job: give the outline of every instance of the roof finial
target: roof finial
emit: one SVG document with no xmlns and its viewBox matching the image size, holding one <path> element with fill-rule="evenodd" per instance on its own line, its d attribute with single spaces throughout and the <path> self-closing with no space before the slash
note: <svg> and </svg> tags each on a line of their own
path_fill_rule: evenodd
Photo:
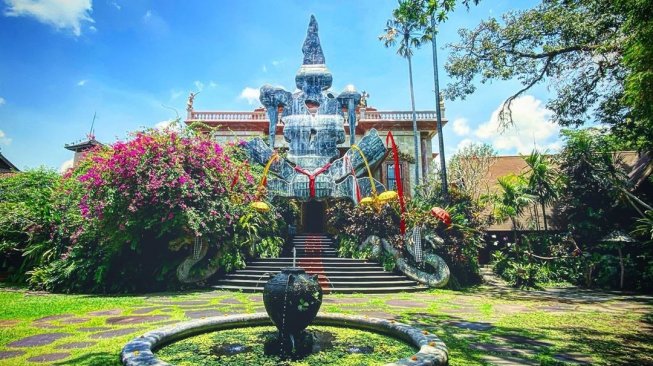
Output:
<svg viewBox="0 0 653 366">
<path fill-rule="evenodd" d="M 321 64 L 325 64 L 325 60 L 323 52 L 321 47 L 320 40 L 318 34 L 318 25 L 314 15 L 311 15 L 310 21 L 307 32 L 307 36 L 303 45 L 302 50 L 304 56 L 303 65 Z"/>
</svg>

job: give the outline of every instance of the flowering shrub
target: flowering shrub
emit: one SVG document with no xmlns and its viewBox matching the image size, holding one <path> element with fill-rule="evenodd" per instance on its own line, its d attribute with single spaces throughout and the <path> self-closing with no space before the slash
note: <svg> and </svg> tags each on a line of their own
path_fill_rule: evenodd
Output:
<svg viewBox="0 0 653 366">
<path fill-rule="evenodd" d="M 255 198 L 256 178 L 245 161 L 239 144 L 223 146 L 204 135 L 196 135 L 192 131 L 150 130 L 136 133 L 131 140 L 100 148 L 88 153 L 80 165 L 65 174 L 62 180 L 61 211 L 69 213 L 60 228 L 70 236 L 55 260 L 34 270 L 30 281 L 34 287 L 57 291 L 114 292 L 163 290 L 177 286 L 176 268 L 190 253 L 194 237 L 201 237 L 209 246 L 208 255 L 193 268 L 201 272 L 210 263 L 217 263 L 225 270 L 242 267 L 247 256 L 277 256 L 284 241 L 278 237 L 282 229 L 282 216 L 274 210 L 261 214 L 248 206 Z"/>
</svg>

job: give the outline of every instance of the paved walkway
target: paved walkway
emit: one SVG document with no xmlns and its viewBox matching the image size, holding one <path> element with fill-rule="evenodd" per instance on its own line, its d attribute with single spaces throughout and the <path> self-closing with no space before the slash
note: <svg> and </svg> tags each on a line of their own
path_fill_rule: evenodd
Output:
<svg viewBox="0 0 653 366">
<path fill-rule="evenodd" d="M 442 291 L 407 294 L 325 296 L 322 311 L 337 312 L 392 319 L 413 324 L 435 333 L 447 343 L 451 352 L 452 364 L 501 365 L 539 365 L 543 356 L 558 360 L 561 364 L 594 365 L 593 353 L 600 352 L 614 354 L 615 364 L 653 365 L 653 325 L 653 297 L 572 289 L 554 289 L 542 291 L 522 291 L 495 284 L 464 292 Z M 141 333 L 183 320 L 264 311 L 261 294 L 237 294 L 220 291 L 176 296 L 147 296 L 148 305 L 128 308 L 105 309 L 76 315 L 64 313 L 32 320 L 28 324 L 15 320 L 0 320 L 0 330 L 17 326 L 26 326 L 34 329 L 34 334 L 20 339 L 14 339 L 0 347 L 0 365 L 13 365 L 42 363 L 91 364 L 81 362 L 95 352 L 95 348 L 108 341 L 126 341 Z M 614 339 L 609 333 L 610 324 L 622 324 L 627 327 L 634 327 L 628 333 L 629 338 Z M 536 312 L 545 324 L 530 324 Z M 119 348 L 114 355 L 108 354 L 99 359 L 115 361 Z M 564 326 L 558 326 L 555 319 L 560 319 Z M 566 349 L 562 345 L 576 345 Z"/>
</svg>

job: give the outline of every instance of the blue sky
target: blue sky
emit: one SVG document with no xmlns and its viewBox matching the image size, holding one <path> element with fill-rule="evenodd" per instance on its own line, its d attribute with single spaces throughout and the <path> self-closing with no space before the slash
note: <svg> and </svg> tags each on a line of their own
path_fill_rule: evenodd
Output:
<svg viewBox="0 0 653 366">
<path fill-rule="evenodd" d="M 385 49 L 377 38 L 395 6 L 396 1 L 320 1 L 316 0 L 272 1 L 73 0 L 0 0 L 0 149 L 20 170 L 42 165 L 58 169 L 73 156 L 63 145 L 83 139 L 96 112 L 95 134 L 99 141 L 108 142 L 126 138 L 128 132 L 176 118 L 175 109 L 183 118 L 188 92 L 200 91 L 194 102 L 196 110 L 251 110 L 259 105 L 253 94 L 263 84 L 281 85 L 290 90 L 294 90 L 294 76 L 302 60 L 301 50 L 310 14 L 316 15 L 327 64 L 334 76 L 334 91 L 340 91 L 350 83 L 370 94 L 369 105 L 384 110 L 410 110 L 406 61 L 395 54 L 395 49 Z M 463 101 L 446 101 L 446 116 L 449 120 L 444 133 L 447 154 L 472 141 L 492 142 L 502 155 L 529 151 L 536 142 L 543 147 L 556 148 L 558 128 L 548 121 L 551 114 L 542 107 L 548 96 L 544 86 L 518 101 L 515 108 L 516 128 L 502 135 L 496 130 L 496 109 L 519 86 L 515 81 L 481 85 L 475 94 Z M 482 19 L 516 9 L 514 1 L 487 0 L 470 10 L 458 9 L 440 29 L 439 52 L 441 88 L 449 81 L 443 70 L 447 55 L 446 44 L 457 41 L 457 30 L 462 27 L 472 27 Z M 416 104 L 419 110 L 434 109 L 431 45 L 415 52 L 414 63 Z M 529 7 L 533 1 L 519 1 L 520 6 Z"/>
</svg>

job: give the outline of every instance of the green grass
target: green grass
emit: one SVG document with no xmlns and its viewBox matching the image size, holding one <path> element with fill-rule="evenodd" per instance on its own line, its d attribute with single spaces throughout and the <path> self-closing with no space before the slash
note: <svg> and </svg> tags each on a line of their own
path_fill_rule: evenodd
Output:
<svg viewBox="0 0 653 366">
<path fill-rule="evenodd" d="M 320 311 L 350 314 L 359 314 L 372 311 L 384 313 L 401 321 L 415 325 L 438 335 L 447 345 L 450 351 L 450 365 L 486 365 L 482 358 L 487 352 L 476 350 L 473 345 L 479 343 L 502 344 L 501 336 L 519 335 L 548 343 L 539 347 L 523 345 L 523 349 L 532 349 L 532 354 L 525 356 L 546 365 L 561 365 L 553 356 L 560 353 L 579 353 L 592 356 L 593 365 L 616 365 L 653 364 L 653 300 L 642 298 L 617 298 L 608 302 L 575 301 L 569 304 L 567 300 L 543 299 L 536 295 L 523 292 L 497 293 L 483 289 L 470 289 L 463 291 L 436 290 L 417 294 L 361 295 L 327 295 L 337 303 L 326 302 Z M 0 365 L 18 365 L 29 364 L 27 358 L 45 353 L 62 352 L 56 346 L 71 342 L 93 341 L 98 343 L 90 348 L 68 350 L 72 355 L 63 360 L 64 364 L 87 365 L 119 365 L 118 355 L 124 344 L 139 334 L 164 326 L 167 322 L 188 320 L 185 311 L 211 309 L 230 314 L 261 312 L 262 304 L 251 294 L 224 292 L 203 292 L 171 293 L 131 296 L 63 295 L 31 292 L 21 289 L 0 288 L 0 352 L 15 349 L 6 345 L 19 339 L 36 334 L 62 332 L 72 335 L 48 345 L 24 349 L 25 355 L 0 361 Z M 118 309 L 125 315 L 131 315 L 135 309 L 156 305 L 153 303 L 166 303 L 162 307 L 146 315 L 165 315 L 170 318 L 156 322 L 133 325 L 107 325 L 106 320 L 112 315 L 91 317 L 88 312 Z M 116 330 L 137 327 L 138 332 L 114 338 L 102 339 L 90 339 L 91 332 L 80 331 L 79 327 L 105 327 Z M 69 314 L 77 318 L 89 318 L 81 324 L 67 324 L 59 320 L 52 320 L 46 324 L 58 328 L 43 328 L 34 320 L 60 314 Z M 460 329 L 449 322 L 489 322 L 494 327 L 484 331 Z M 413 301 L 421 305 L 412 309 L 386 305 L 386 301 L 396 299 Z M 201 300 L 208 303 L 190 308 L 176 303 L 191 300 Z M 553 312 L 542 310 L 542 306 L 569 306 L 567 311 Z"/>
<path fill-rule="evenodd" d="M 215 365 L 230 366 L 250 365 L 269 366 L 275 366 L 281 364 L 289 366 L 324 365 L 358 366 L 369 365 L 383 365 L 389 360 L 396 360 L 410 356 L 415 353 L 416 349 L 401 341 L 377 334 L 351 329 L 322 326 L 318 327 L 309 327 L 309 331 L 327 332 L 333 335 L 332 347 L 312 354 L 300 360 L 282 362 L 277 356 L 268 356 L 264 354 L 264 343 L 276 334 L 276 327 L 256 327 L 223 331 L 195 336 L 162 348 L 156 353 L 162 360 L 178 366 L 204 365 L 209 366 Z M 230 356 L 216 355 L 215 347 L 226 344 L 231 345 L 237 344 L 249 347 L 248 351 Z M 375 351 L 370 354 L 354 353 L 348 352 L 348 348 L 353 347 L 370 347 Z"/>
</svg>

